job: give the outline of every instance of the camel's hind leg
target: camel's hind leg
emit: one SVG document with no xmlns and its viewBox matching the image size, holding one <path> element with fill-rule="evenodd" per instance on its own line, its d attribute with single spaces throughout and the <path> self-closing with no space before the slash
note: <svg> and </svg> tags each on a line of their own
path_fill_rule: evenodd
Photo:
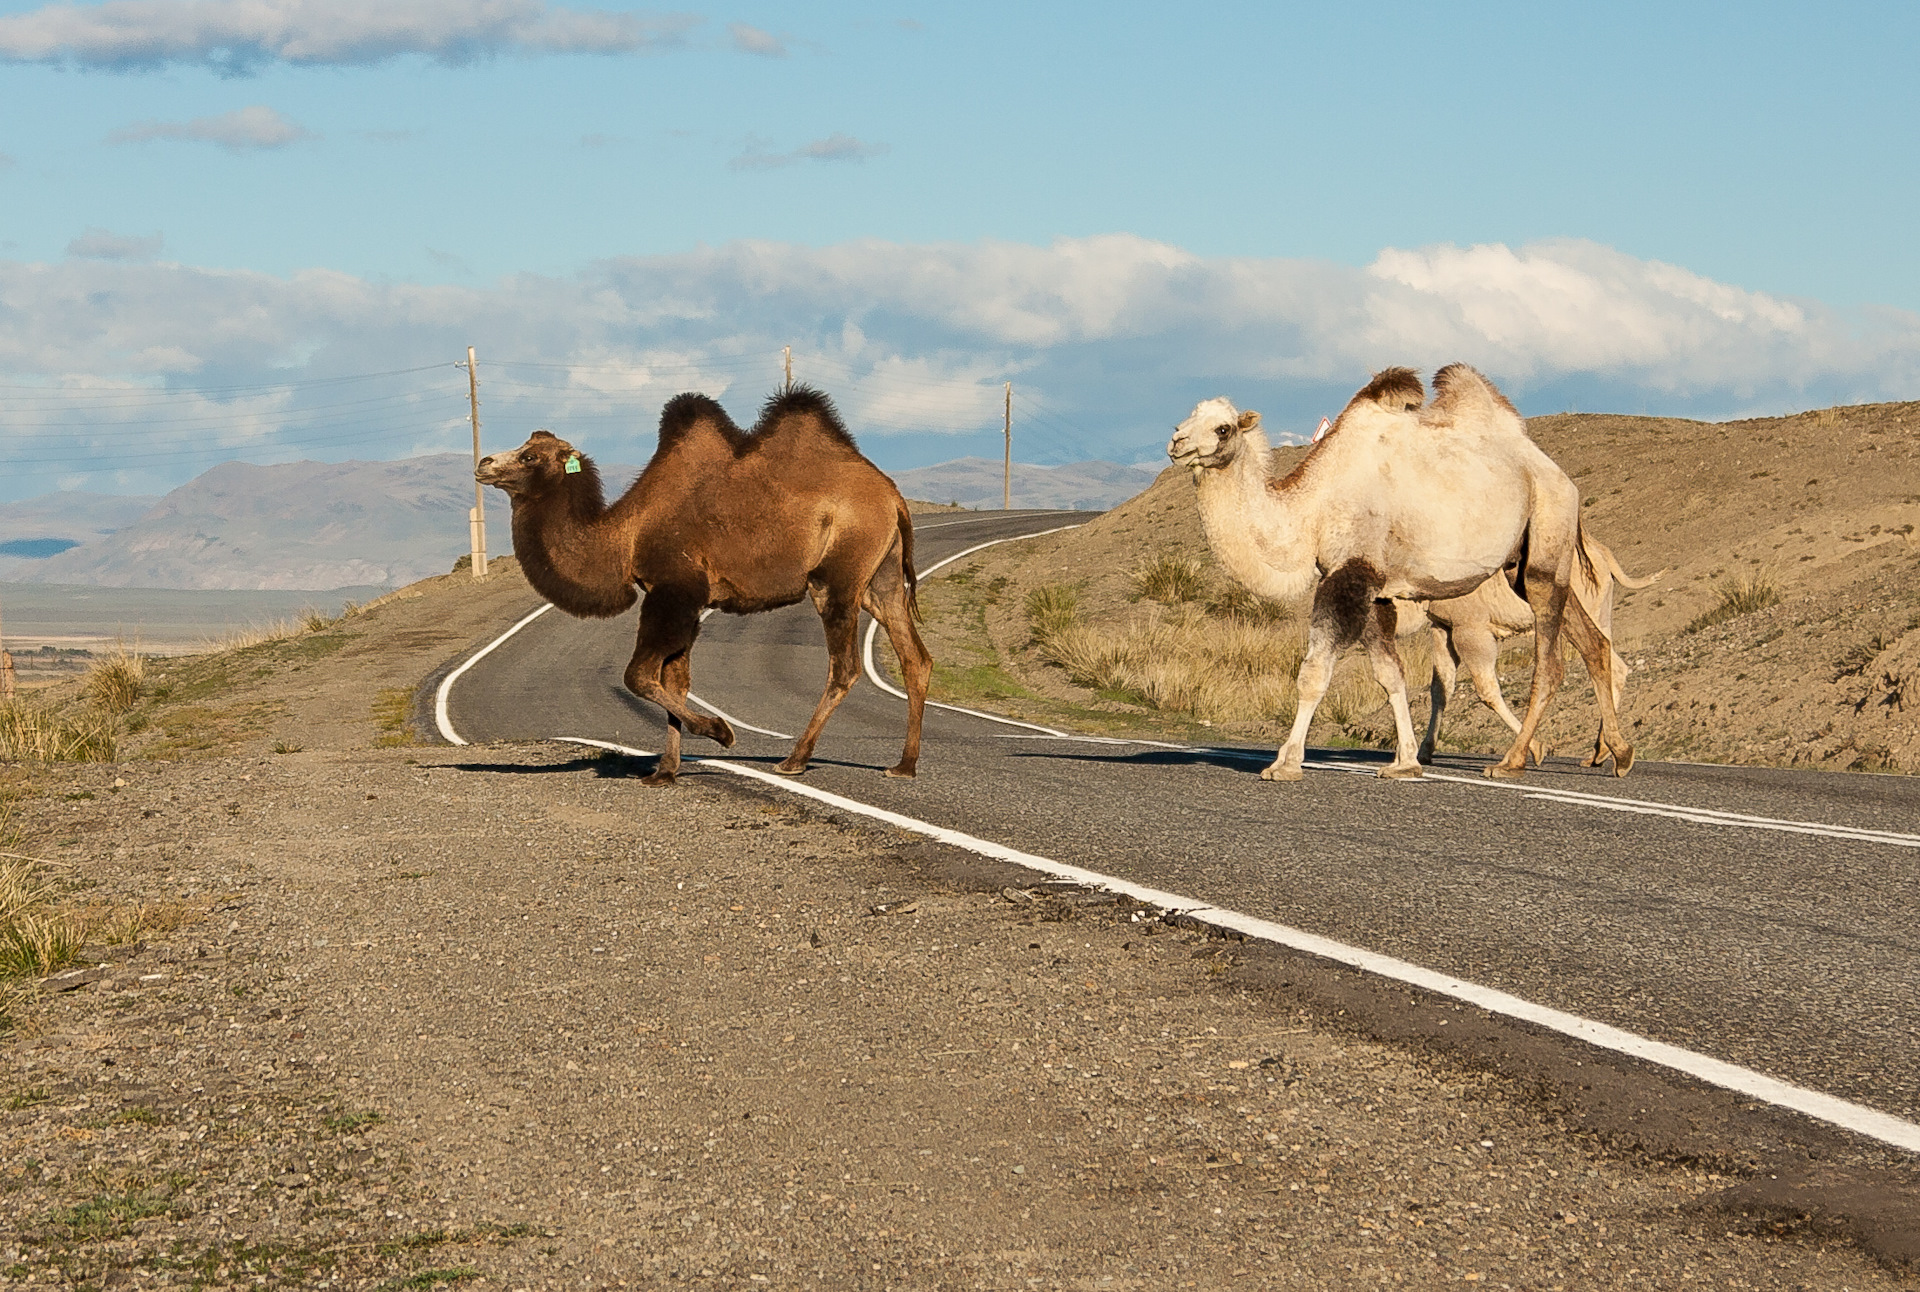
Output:
<svg viewBox="0 0 1920 1292">
<path fill-rule="evenodd" d="M 1535 617 L 1535 664 L 1527 711 L 1513 745 L 1502 759 L 1484 770 L 1487 777 L 1507 779 L 1523 776 L 1537 728 L 1564 675 L 1564 664 L 1559 649 L 1560 633 L 1569 597 L 1568 569 L 1572 555 L 1570 546 L 1563 549 L 1555 566 L 1544 568 L 1530 564 L 1527 573 L 1527 597 Z"/>
<path fill-rule="evenodd" d="M 798 775 L 805 770 L 824 725 L 857 680 L 859 670 L 855 642 L 858 624 L 858 607 L 829 589 L 822 614 L 830 662 L 828 683 L 807 726 L 787 758 L 773 769 L 785 775 Z"/>
<path fill-rule="evenodd" d="M 1312 718 L 1330 683 L 1339 652 L 1359 640 L 1367 625 L 1377 587 L 1369 566 L 1351 561 L 1328 576 L 1315 592 L 1309 619 L 1308 646 L 1297 676 L 1296 715 L 1287 741 L 1281 746 L 1273 763 L 1261 771 L 1262 779 L 1294 782 L 1303 778 L 1304 751 Z"/>
<path fill-rule="evenodd" d="M 1614 672 L 1614 662 L 1618 659 L 1606 634 L 1594 620 L 1578 598 L 1569 598 L 1564 626 L 1568 637 L 1582 656 L 1591 676 L 1601 717 L 1601 725 L 1591 766 L 1598 766 L 1608 753 L 1613 757 L 1615 777 L 1626 777 L 1634 762 L 1634 752 L 1619 725 L 1616 707 L 1619 689 Z"/>
<path fill-rule="evenodd" d="M 1428 728 L 1417 753 L 1418 762 L 1431 766 L 1436 751 L 1438 730 L 1457 678 L 1457 667 L 1460 661 L 1453 645 L 1452 632 L 1437 625 L 1431 626 L 1433 666 L 1429 687 L 1430 709 Z"/>
<path fill-rule="evenodd" d="M 1417 757 L 1406 687 L 1404 667 L 1396 649 L 1396 611 L 1391 601 L 1376 601 L 1366 619 L 1362 635 L 1376 679 L 1388 694 L 1396 731 L 1396 748 L 1394 761 L 1378 773 L 1380 777 L 1394 779 L 1416 779 L 1423 775 L 1421 763 Z"/>
<path fill-rule="evenodd" d="M 865 608 L 884 627 L 901 668 L 909 705 L 907 732 L 901 761 L 885 773 L 890 777 L 909 778 L 915 777 L 920 748 L 924 707 L 932 670 L 932 659 L 915 626 L 911 602 L 896 561 L 890 562 L 873 578 L 864 601 Z"/>
</svg>

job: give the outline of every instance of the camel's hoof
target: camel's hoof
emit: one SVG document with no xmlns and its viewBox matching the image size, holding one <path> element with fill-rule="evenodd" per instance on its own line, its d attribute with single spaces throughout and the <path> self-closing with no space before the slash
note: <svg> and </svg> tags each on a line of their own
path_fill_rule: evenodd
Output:
<svg viewBox="0 0 1920 1292">
<path fill-rule="evenodd" d="M 915 765 L 903 763 L 885 770 L 884 776 L 891 778 L 908 779 L 915 779 L 917 774 Z"/>
<path fill-rule="evenodd" d="M 1416 761 L 1423 766 L 1431 766 L 1434 761 L 1434 750 L 1424 748 L 1416 754 Z"/>
<path fill-rule="evenodd" d="M 807 762 L 794 763 L 790 759 L 774 766 L 773 770 L 781 775 L 792 776 L 797 776 L 803 773 L 807 766 Z"/>
<path fill-rule="evenodd" d="M 1540 741 L 1534 741 L 1529 747 L 1529 752 L 1534 766 L 1543 766 L 1545 759 L 1552 751 Z"/>
<path fill-rule="evenodd" d="M 1282 782 L 1295 782 L 1304 779 L 1303 767 L 1295 766 L 1288 766 L 1276 763 L 1262 770 L 1260 775 L 1263 780 Z"/>
<path fill-rule="evenodd" d="M 1635 762 L 1635 753 L 1630 745 L 1621 750 L 1616 750 L 1614 754 L 1614 777 L 1623 778 L 1628 774 Z"/>
<path fill-rule="evenodd" d="M 664 772 L 657 771 L 639 779 L 641 784 L 652 786 L 662 786 L 674 784 L 677 779 L 677 773 L 672 771 Z"/>
<path fill-rule="evenodd" d="M 732 748 L 736 741 L 736 735 L 730 724 L 723 720 L 715 720 L 715 729 L 705 733 L 723 748 Z"/>
<path fill-rule="evenodd" d="M 1384 779 L 1392 779 L 1407 780 L 1423 778 L 1424 770 L 1417 762 L 1410 765 L 1393 764 L 1378 770 L 1377 777 Z"/>
<path fill-rule="evenodd" d="M 1494 779 L 1518 779 L 1524 776 L 1525 766 L 1516 768 L 1501 762 L 1487 767 L 1484 772 L 1486 777 Z"/>
</svg>

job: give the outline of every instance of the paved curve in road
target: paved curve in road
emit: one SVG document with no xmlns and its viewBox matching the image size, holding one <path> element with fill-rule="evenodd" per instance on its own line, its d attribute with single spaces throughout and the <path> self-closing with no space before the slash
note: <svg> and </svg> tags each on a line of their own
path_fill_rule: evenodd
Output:
<svg viewBox="0 0 1920 1292">
<path fill-rule="evenodd" d="M 864 679 L 829 724 L 803 783 L 986 840 L 1325 936 L 1920 1123 L 1920 779 L 1641 761 L 1624 782 L 1559 759 L 1515 784 L 1485 781 L 1481 759 L 1443 757 L 1427 780 L 1389 783 L 1367 775 L 1368 754 L 1312 750 L 1305 782 L 1278 786 L 1256 776 L 1273 750 L 1077 742 L 930 706 L 919 779 L 895 782 L 876 774 L 899 756 L 905 706 Z M 636 617 L 583 622 L 554 611 L 529 623 L 444 688 L 447 719 L 467 742 L 572 736 L 657 750 L 664 719 L 621 687 Z M 808 604 L 766 615 L 709 618 L 694 655 L 694 693 L 741 729 L 733 751 L 689 739 L 686 754 L 769 768 L 786 754 L 826 679 L 823 634 Z M 1083 521 L 1085 514 L 1017 512 L 923 518 L 916 549 L 922 570 L 974 545 Z"/>
</svg>

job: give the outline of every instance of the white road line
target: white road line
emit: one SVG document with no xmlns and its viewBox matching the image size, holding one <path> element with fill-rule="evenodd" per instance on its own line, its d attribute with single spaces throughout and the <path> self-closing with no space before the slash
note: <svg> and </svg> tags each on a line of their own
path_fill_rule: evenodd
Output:
<svg viewBox="0 0 1920 1292">
<path fill-rule="evenodd" d="M 544 603 L 472 656 L 444 679 L 436 691 L 435 704 L 435 718 L 440 734 L 451 744 L 464 745 L 469 743 L 459 736 L 452 726 L 448 711 L 448 699 L 453 684 L 468 670 L 533 621 L 553 608 L 552 603 Z"/>
<path fill-rule="evenodd" d="M 793 740 L 794 736 L 752 725 L 726 712 L 695 694 L 689 692 L 687 699 L 726 721 L 737 728 L 783 740 Z"/>
<path fill-rule="evenodd" d="M 1059 879 L 1122 894 L 1156 908 L 1179 912 L 1206 923 L 1448 997 L 1495 1014 L 1566 1035 L 1599 1048 L 1665 1067 L 1715 1086 L 1792 1111 L 1909 1152 L 1920 1153 L 1920 1124 L 1748 1069 L 1400 960 L 1239 912 L 1025 852 L 854 800 L 752 767 L 720 759 L 700 759 L 695 762 L 898 828 Z M 563 741 L 645 757 L 650 752 L 586 738 L 560 737 Z"/>
</svg>

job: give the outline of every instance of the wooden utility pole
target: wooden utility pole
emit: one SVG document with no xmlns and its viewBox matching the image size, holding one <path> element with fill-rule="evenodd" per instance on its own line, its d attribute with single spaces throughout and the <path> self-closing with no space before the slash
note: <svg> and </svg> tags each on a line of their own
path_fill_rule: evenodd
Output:
<svg viewBox="0 0 1920 1292">
<path fill-rule="evenodd" d="M 784 347 L 784 388 L 790 390 L 793 384 L 792 375 L 791 345 Z"/>
<path fill-rule="evenodd" d="M 0 700 L 11 702 L 16 698 L 17 686 L 14 661 L 10 653 L 4 649 L 4 633 L 0 630 Z"/>
<path fill-rule="evenodd" d="M 485 580 L 487 569 L 484 512 L 484 486 L 475 478 L 475 505 L 470 511 L 470 530 L 472 577 L 476 580 Z M 477 473 L 481 457 L 479 409 L 477 391 L 477 364 L 474 346 L 468 349 L 468 362 L 474 467 Z"/>
<path fill-rule="evenodd" d="M 1003 479 L 1003 509 L 1010 509 L 1011 482 L 1011 381 L 1005 386 L 1005 457 Z"/>
</svg>

